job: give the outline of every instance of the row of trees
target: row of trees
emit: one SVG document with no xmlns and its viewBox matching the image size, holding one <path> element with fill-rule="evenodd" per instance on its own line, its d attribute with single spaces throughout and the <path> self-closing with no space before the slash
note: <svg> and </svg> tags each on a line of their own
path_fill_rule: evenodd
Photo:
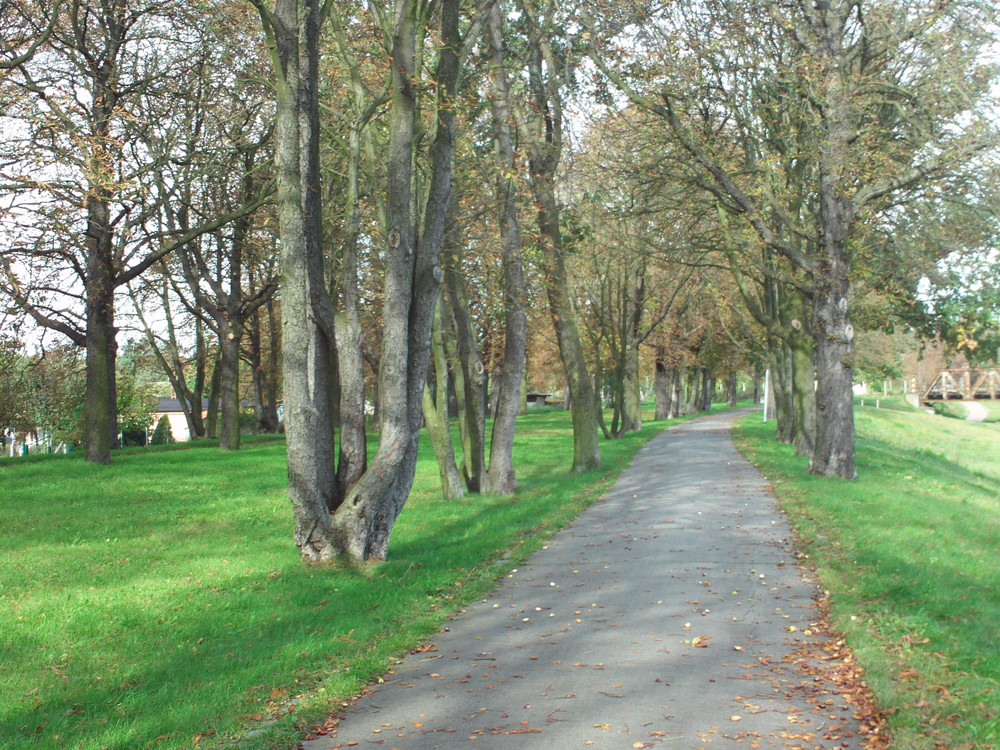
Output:
<svg viewBox="0 0 1000 750">
<path fill-rule="evenodd" d="M 574 415 L 573 471 L 600 464 L 600 439 L 639 429 L 642 362 L 654 367 L 658 419 L 695 408 L 714 377 L 732 380 L 739 369 L 775 373 L 780 436 L 810 457 L 813 472 L 849 478 L 855 474 L 851 391 L 857 328 L 948 312 L 921 304 L 917 286 L 945 254 L 986 248 L 995 236 L 993 165 L 997 141 L 989 100 L 995 72 L 983 54 L 994 43 L 995 13 L 989 3 L 963 0 L 923 8 L 889 0 L 773 4 L 728 0 L 657 5 L 631 0 L 600 8 L 542 0 L 376 0 L 353 8 L 322 0 L 138 4 L 127 0 L 3 2 L 0 95 L 6 114 L 1 172 L 4 292 L 21 312 L 86 350 L 88 459 L 107 462 L 115 439 L 117 316 L 129 316 L 186 404 L 194 435 L 216 352 L 222 447 L 238 448 L 240 361 L 248 362 L 261 426 L 276 427 L 280 367 L 296 542 L 305 561 L 382 558 L 414 477 L 418 430 L 430 428 L 446 494 L 515 492 L 511 446 L 527 367 L 558 370 Z M 365 404 L 378 408 L 379 448 L 367 456 Z M 457 407 L 462 450 L 457 458 L 448 431 L 449 403 Z M 599 407 L 601 395 L 613 406 L 609 425 Z"/>
</svg>

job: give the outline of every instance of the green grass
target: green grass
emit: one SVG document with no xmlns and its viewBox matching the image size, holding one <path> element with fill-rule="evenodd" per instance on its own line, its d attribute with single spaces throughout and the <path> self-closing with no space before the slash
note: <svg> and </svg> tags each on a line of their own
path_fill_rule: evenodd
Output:
<svg viewBox="0 0 1000 750">
<path fill-rule="evenodd" d="M 963 420 L 967 418 L 969 413 L 967 407 L 961 402 L 941 401 L 943 402 L 935 402 L 932 407 L 937 415 Z"/>
<path fill-rule="evenodd" d="M 224 453 L 209 444 L 119 451 L 110 467 L 87 464 L 80 454 L 0 460 L 0 746 L 39 748 L 280 748 L 293 746 L 308 723 L 318 721 L 429 634 L 452 610 L 489 590 L 494 580 L 597 497 L 644 442 L 666 425 L 661 421 L 623 439 L 602 442 L 603 470 L 570 476 L 571 428 L 567 412 L 540 408 L 521 419 L 515 453 L 521 486 L 516 500 L 477 496 L 449 504 L 440 499 L 436 466 L 427 447 L 421 454 L 414 491 L 395 528 L 387 562 L 359 570 L 302 567 L 292 541 L 292 519 L 286 495 L 284 441 L 247 441 L 238 453 Z"/>
<path fill-rule="evenodd" d="M 993 401 L 986 400 L 978 402 L 988 411 L 988 415 L 985 421 L 990 422 L 1000 422 L 1000 401 Z"/>
<path fill-rule="evenodd" d="M 762 426 L 758 418 L 742 420 L 737 429 L 740 446 L 769 478 L 822 582 L 830 592 L 833 626 L 846 634 L 888 719 L 895 747 L 916 750 L 1000 747 L 1000 470 L 1000 426 L 947 420 L 890 401 L 877 410 L 868 406 L 856 410 L 859 479 L 850 482 L 807 475 L 807 461 L 774 440 L 774 422 Z"/>
</svg>

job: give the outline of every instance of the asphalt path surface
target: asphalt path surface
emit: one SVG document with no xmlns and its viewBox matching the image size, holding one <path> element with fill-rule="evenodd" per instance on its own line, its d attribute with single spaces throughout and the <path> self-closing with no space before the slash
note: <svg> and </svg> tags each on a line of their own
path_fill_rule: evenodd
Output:
<svg viewBox="0 0 1000 750">
<path fill-rule="evenodd" d="M 762 475 L 737 453 L 730 438 L 734 412 L 683 423 L 648 442 L 609 492 L 525 563 L 510 572 L 487 598 L 458 613 L 423 650 L 411 655 L 338 716 L 330 733 L 302 742 L 303 750 L 346 748 L 548 750 L 570 748 L 861 748 L 859 725 L 847 690 L 829 678 L 840 669 L 823 650 L 828 638 L 817 627 L 816 588 L 796 559 L 788 528 Z"/>
</svg>

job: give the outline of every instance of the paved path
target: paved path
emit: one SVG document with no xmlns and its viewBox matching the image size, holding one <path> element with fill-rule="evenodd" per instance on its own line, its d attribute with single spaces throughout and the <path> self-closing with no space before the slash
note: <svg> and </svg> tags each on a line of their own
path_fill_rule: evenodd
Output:
<svg viewBox="0 0 1000 750">
<path fill-rule="evenodd" d="M 607 494 L 483 599 L 448 622 L 428 650 L 411 656 L 343 714 L 335 733 L 302 743 L 305 750 L 344 748 L 556 750 L 571 748 L 860 748 L 858 725 L 844 695 L 824 675 L 832 663 L 808 658 L 802 671 L 796 665 L 804 649 L 817 653 L 815 587 L 803 579 L 789 543 L 789 531 L 762 476 L 735 451 L 730 438 L 731 413 L 685 423 L 653 439 Z"/>
<path fill-rule="evenodd" d="M 981 404 L 975 401 L 962 401 L 967 410 L 967 414 L 966 421 L 983 422 L 989 417 L 989 411 Z"/>
</svg>

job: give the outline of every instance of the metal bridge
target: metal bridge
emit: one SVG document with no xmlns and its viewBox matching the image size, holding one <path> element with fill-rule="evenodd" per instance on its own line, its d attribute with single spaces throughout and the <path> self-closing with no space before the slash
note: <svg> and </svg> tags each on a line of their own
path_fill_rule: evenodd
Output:
<svg viewBox="0 0 1000 750">
<path fill-rule="evenodd" d="M 923 394 L 922 402 L 929 405 L 938 402 L 949 400 L 1000 400 L 1000 368 L 957 368 L 941 370 Z"/>
</svg>

